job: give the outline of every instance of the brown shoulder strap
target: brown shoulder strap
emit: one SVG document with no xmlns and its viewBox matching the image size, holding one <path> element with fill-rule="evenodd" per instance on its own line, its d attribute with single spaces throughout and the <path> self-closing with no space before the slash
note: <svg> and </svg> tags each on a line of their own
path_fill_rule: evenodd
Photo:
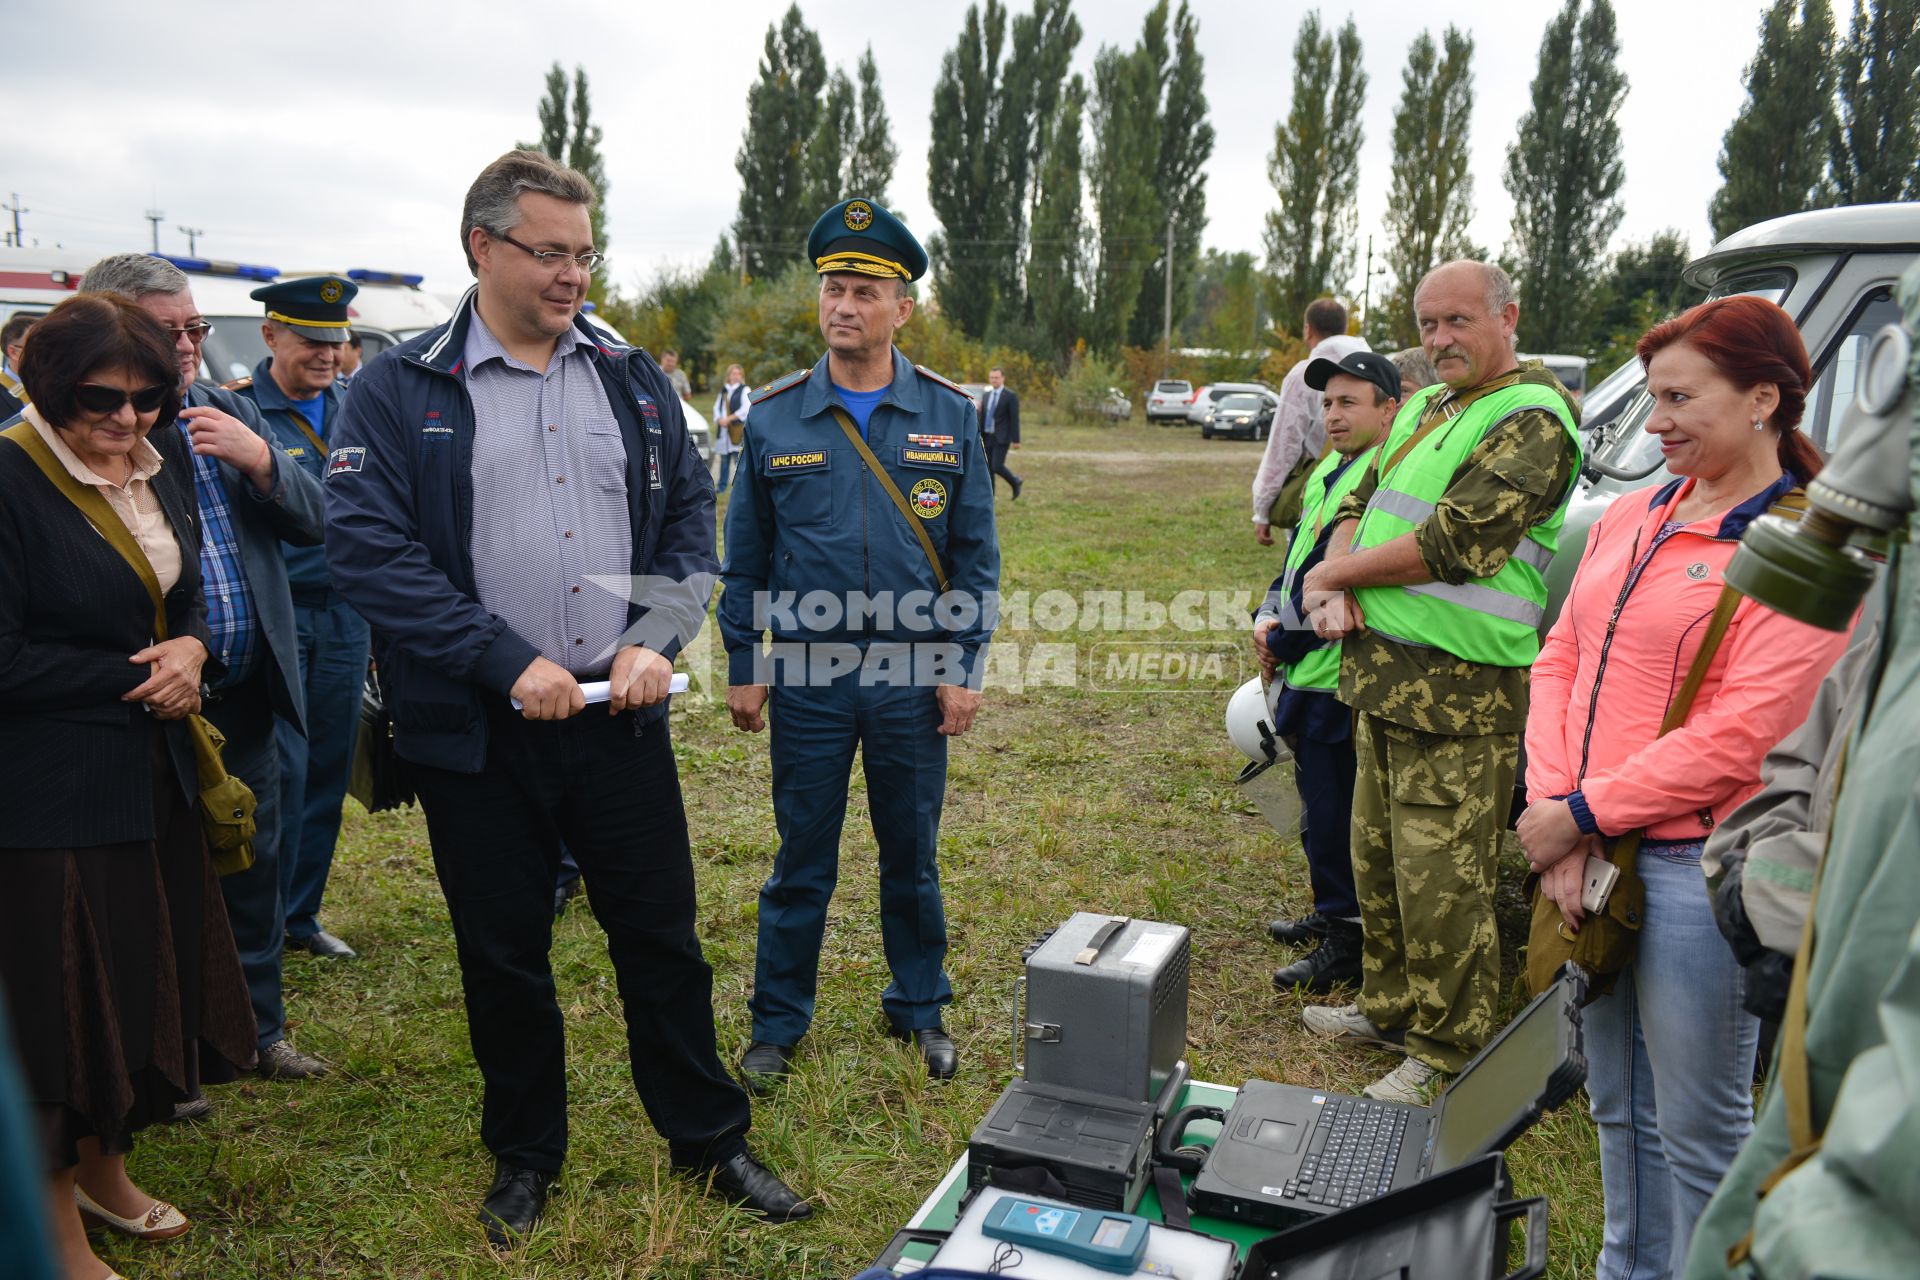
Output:
<svg viewBox="0 0 1920 1280">
<path fill-rule="evenodd" d="M 151 563 L 125 524 L 96 490 L 79 482 L 61 463 L 30 423 L 22 421 L 0 434 L 22 448 L 50 481 L 88 520 L 139 576 L 153 604 L 155 612 L 154 637 L 162 642 L 169 638 L 163 595 Z"/>
<path fill-rule="evenodd" d="M 913 514 L 910 504 L 868 446 L 848 414 L 842 409 L 834 406 L 832 413 L 844 433 L 890 498 L 902 517 L 915 534 L 933 571 L 942 594 L 949 590 L 949 579 L 923 521 Z"/>
<path fill-rule="evenodd" d="M 1741 598 L 1740 594 L 1729 587 L 1723 587 L 1713 612 L 1709 626 L 1682 685 L 1669 707 L 1661 725 L 1659 736 L 1664 736 L 1685 724 L 1708 670 L 1727 631 Z M 1608 853 L 1608 859 L 1625 871 L 1634 869 L 1643 832 L 1637 829 L 1619 838 Z"/>
<path fill-rule="evenodd" d="M 296 426 L 314 447 L 323 459 L 329 456 L 328 446 L 311 427 L 304 414 L 296 410 L 291 410 L 290 415 Z"/>
</svg>

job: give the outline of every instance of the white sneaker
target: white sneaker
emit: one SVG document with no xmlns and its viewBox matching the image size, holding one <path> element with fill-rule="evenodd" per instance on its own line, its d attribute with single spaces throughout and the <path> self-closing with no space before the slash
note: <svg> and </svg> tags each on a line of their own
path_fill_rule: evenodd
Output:
<svg viewBox="0 0 1920 1280">
<path fill-rule="evenodd" d="M 1372 1024 L 1359 1010 L 1356 1003 L 1342 1006 L 1308 1006 L 1301 1013 L 1303 1024 L 1316 1035 L 1329 1040 L 1346 1040 L 1404 1052 L 1400 1042 L 1405 1037 L 1401 1031 L 1383 1032 Z"/>
<path fill-rule="evenodd" d="M 1417 1106 L 1426 1106 L 1438 1084 L 1444 1080 L 1443 1074 L 1417 1058 L 1409 1056 L 1391 1072 L 1363 1089 L 1364 1096 L 1378 1100 L 1397 1102 Z"/>
</svg>

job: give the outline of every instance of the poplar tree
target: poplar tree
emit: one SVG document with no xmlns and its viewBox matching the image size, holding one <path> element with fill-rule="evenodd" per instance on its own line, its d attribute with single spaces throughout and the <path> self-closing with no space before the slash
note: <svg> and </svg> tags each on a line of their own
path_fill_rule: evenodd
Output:
<svg viewBox="0 0 1920 1280">
<path fill-rule="evenodd" d="M 569 79 L 557 60 L 546 75 L 546 92 L 539 105 L 540 141 L 536 144 L 519 144 L 527 149 L 537 149 L 555 161 L 581 173 L 591 181 L 598 195 L 590 213 L 592 242 L 597 249 L 606 253 L 605 208 L 608 186 L 601 148 L 603 129 L 592 120 L 588 77 L 583 68 L 576 66 L 569 105 Z M 591 279 L 587 296 L 597 303 L 605 300 L 607 278 L 604 271 Z"/>
<path fill-rule="evenodd" d="M 1173 228 L 1173 317 L 1185 316 L 1192 304 L 1201 256 L 1201 238 L 1207 221 L 1205 165 L 1212 153 L 1216 133 L 1209 122 L 1204 83 L 1204 61 L 1197 49 L 1198 21 L 1191 16 L 1187 0 L 1182 0 L 1172 26 L 1171 49 L 1160 45 L 1161 62 L 1158 77 L 1165 86 L 1159 111 L 1159 141 L 1154 183 L 1163 206 L 1162 219 L 1172 216 Z M 1157 253 L 1147 267 L 1131 323 L 1129 344 L 1141 348 L 1158 346 L 1163 336 L 1167 255 L 1164 237 Z M 1158 6 L 1164 22 L 1165 0 Z"/>
<path fill-rule="evenodd" d="M 1392 178 L 1384 220 L 1388 232 L 1383 259 L 1394 285 L 1367 317 L 1369 329 L 1391 335 L 1397 345 L 1410 345 L 1417 335 L 1412 312 L 1413 290 L 1425 273 L 1443 261 L 1480 255 L 1466 235 L 1473 213 L 1473 180 L 1469 165 L 1470 120 L 1473 108 L 1472 38 L 1449 25 L 1439 46 L 1424 30 L 1412 43 L 1403 75 L 1403 92 L 1394 117 Z"/>
<path fill-rule="evenodd" d="M 873 52 L 870 44 L 857 65 L 859 114 L 857 139 L 849 157 L 845 185 L 847 194 L 858 194 L 883 205 L 890 204 L 889 190 L 898 156 L 892 136 Z"/>
<path fill-rule="evenodd" d="M 1364 136 L 1360 122 L 1368 80 L 1361 64 L 1362 44 L 1351 16 L 1337 36 L 1323 31 L 1318 10 L 1303 18 L 1296 41 L 1290 106 L 1287 117 L 1276 126 L 1274 150 L 1269 158 L 1269 176 L 1278 196 L 1278 207 L 1267 214 L 1265 236 L 1269 299 L 1276 327 L 1292 333 L 1301 323 L 1306 306 L 1317 297 L 1340 292 L 1351 278 L 1356 259 L 1358 160 Z"/>
<path fill-rule="evenodd" d="M 1023 276 L 1028 226 L 1039 197 L 1035 177 L 1060 112 L 1061 93 L 1081 32 L 1066 0 L 1035 0 L 1032 12 L 1013 17 L 1008 45 L 1009 10 L 998 0 L 987 0 L 985 8 L 969 6 L 957 44 L 944 56 L 932 103 L 932 148 L 929 160 L 929 197 L 942 228 L 928 246 L 939 267 L 935 292 L 946 315 L 973 337 L 987 337 L 990 330 L 1022 328 L 1031 318 Z"/>
<path fill-rule="evenodd" d="M 1744 75 L 1748 98 L 1726 131 L 1718 164 L 1724 183 L 1709 203 L 1709 218 L 1716 240 L 1757 221 L 1826 204 L 1824 176 L 1831 136 L 1837 126 L 1834 113 L 1833 20 L 1827 0 L 1775 0 L 1762 16 L 1757 50 Z"/>
<path fill-rule="evenodd" d="M 1110 351 L 1126 338 L 1141 294 L 1142 281 L 1162 237 L 1164 212 L 1154 182 L 1158 159 L 1158 72 L 1164 58 L 1165 3 L 1150 11 L 1141 44 L 1129 52 L 1107 45 L 1095 57 L 1092 112 L 1091 192 L 1095 206 L 1094 253 L 1085 339 L 1093 350 Z"/>
<path fill-rule="evenodd" d="M 1048 130 L 1048 148 L 1037 170 L 1037 194 L 1026 274 L 1036 347 L 1063 365 L 1081 333 L 1084 316 L 1087 227 L 1083 209 L 1082 138 L 1086 87 L 1077 74 L 1070 81 Z"/>
<path fill-rule="evenodd" d="M 1829 178 L 1839 204 L 1856 204 L 1920 199 L 1920 0 L 1855 0 L 1849 34 L 1840 45 L 1836 60 L 1840 110 L 1829 148 Z"/>
<path fill-rule="evenodd" d="M 828 71 L 817 34 L 807 27 L 797 3 L 790 7 L 779 23 L 768 26 L 757 78 L 748 91 L 747 122 L 735 164 L 742 181 L 734 231 L 746 273 L 762 277 L 793 260 L 820 209 L 808 210 L 804 154 L 817 128 Z"/>
<path fill-rule="evenodd" d="M 809 141 L 803 163 L 805 178 L 803 185 L 802 208 L 816 213 L 854 193 L 847 188 L 848 161 L 858 145 L 855 90 L 843 71 L 835 70 L 830 76 L 813 135 Z"/>
<path fill-rule="evenodd" d="M 1508 148 L 1505 183 L 1515 203 L 1508 254 L 1514 263 L 1521 306 L 1520 331 L 1522 346 L 1542 351 L 1574 351 L 1585 337 L 1591 296 L 1609 239 L 1624 214 L 1618 196 L 1624 177 L 1617 113 L 1629 87 L 1621 69 L 1614 11 L 1609 0 L 1592 0 L 1583 17 L 1580 0 L 1569 0 L 1544 31 L 1529 110 L 1518 123 L 1516 141 Z"/>
</svg>

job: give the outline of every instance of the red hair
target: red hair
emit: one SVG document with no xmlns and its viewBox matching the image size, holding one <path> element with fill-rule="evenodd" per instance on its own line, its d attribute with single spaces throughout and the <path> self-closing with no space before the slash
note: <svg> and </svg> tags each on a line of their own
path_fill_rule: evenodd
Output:
<svg viewBox="0 0 1920 1280">
<path fill-rule="evenodd" d="M 1817 475 L 1823 464 L 1817 450 L 1798 428 L 1813 375 L 1801 335 L 1789 315 L 1775 303 L 1749 294 L 1707 301 L 1653 327 L 1640 339 L 1636 349 L 1644 369 L 1659 351 L 1682 342 L 1704 355 L 1719 371 L 1743 391 L 1765 382 L 1776 385 L 1780 401 L 1769 421 L 1779 431 L 1778 452 L 1779 465 L 1803 484 Z"/>
</svg>

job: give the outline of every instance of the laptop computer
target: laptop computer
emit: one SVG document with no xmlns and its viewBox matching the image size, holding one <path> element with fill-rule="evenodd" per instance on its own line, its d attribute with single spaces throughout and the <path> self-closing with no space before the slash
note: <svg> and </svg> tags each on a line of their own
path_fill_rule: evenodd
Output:
<svg viewBox="0 0 1920 1280">
<path fill-rule="evenodd" d="M 1421 1107 L 1256 1080 L 1242 1087 L 1187 1194 L 1195 1214 L 1283 1227 L 1337 1212 L 1507 1147 L 1547 1112 L 1571 1099 L 1587 1077 L 1579 1012 L 1585 982 L 1570 972 L 1528 1006 L 1452 1081 L 1431 1106 Z M 1166 1122 L 1160 1149 L 1163 1158 L 1195 1117 L 1221 1118 L 1217 1108 L 1185 1108 Z"/>
</svg>

